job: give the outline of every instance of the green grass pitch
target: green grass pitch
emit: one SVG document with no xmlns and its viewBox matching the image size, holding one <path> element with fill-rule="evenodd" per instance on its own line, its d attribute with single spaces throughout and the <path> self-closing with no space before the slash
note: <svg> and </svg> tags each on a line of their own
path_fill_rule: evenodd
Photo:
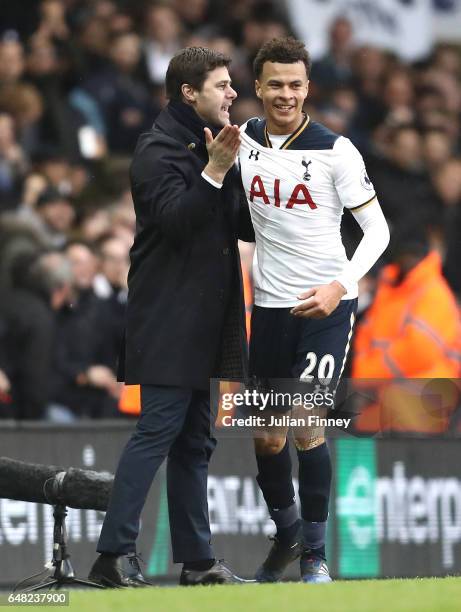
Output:
<svg viewBox="0 0 461 612">
<path fill-rule="evenodd" d="M 305 585 L 297 583 L 287 583 L 272 585 L 221 586 L 207 587 L 157 587 L 137 589 L 94 591 L 70 591 L 70 609 L 103 612 L 127 611 L 132 612 L 242 612 L 427 612 L 461 612 L 461 578 L 433 578 L 428 579 L 349 581 L 340 581 L 326 585 Z"/>
</svg>

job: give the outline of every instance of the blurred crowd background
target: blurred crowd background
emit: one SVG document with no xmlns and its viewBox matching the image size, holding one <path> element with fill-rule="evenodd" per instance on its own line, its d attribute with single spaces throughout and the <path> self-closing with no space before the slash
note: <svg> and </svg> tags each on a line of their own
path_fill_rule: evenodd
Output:
<svg viewBox="0 0 461 612">
<path fill-rule="evenodd" d="M 423 27 L 417 23 L 406 25 L 415 41 L 404 50 L 391 43 L 374 45 L 372 36 L 363 36 L 363 23 L 343 8 L 348 2 L 232 0 L 25 0 L 1 3 L 0 18 L 0 418 L 43 419 L 59 422 L 118 416 L 122 386 L 115 381 L 116 360 L 123 330 L 129 251 L 135 231 L 135 220 L 128 180 L 128 168 L 138 135 L 149 128 L 166 102 L 163 83 L 168 63 L 176 50 L 189 45 L 209 46 L 232 56 L 231 75 L 239 97 L 232 107 L 232 121 L 239 124 L 262 113 L 255 96 L 251 63 L 260 45 L 274 37 L 289 35 L 303 37 L 309 49 L 311 31 L 315 45 L 307 113 L 336 132 L 348 136 L 361 151 L 394 236 L 388 261 L 399 239 L 419 253 L 424 240 L 441 256 L 444 276 L 455 296 L 461 295 L 461 159 L 460 154 L 461 46 L 429 31 L 434 11 L 454 9 L 455 2 L 429 2 Z M 372 302 L 381 261 L 361 283 L 360 311 L 364 312 Z M 350 214 L 344 215 L 343 238 L 350 255 L 361 234 Z M 329 6 L 328 20 L 316 23 L 312 11 Z M 251 250 L 242 249 L 243 265 L 250 276 Z M 392 0 L 406 10 L 413 1 Z M 397 40 L 408 43 L 408 36 L 399 34 Z M 386 14 L 377 15 L 386 24 Z"/>
</svg>

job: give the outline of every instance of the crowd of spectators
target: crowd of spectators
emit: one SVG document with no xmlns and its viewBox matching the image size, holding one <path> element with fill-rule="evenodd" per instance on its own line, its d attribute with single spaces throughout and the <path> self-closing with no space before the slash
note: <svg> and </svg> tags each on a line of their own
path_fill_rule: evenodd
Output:
<svg viewBox="0 0 461 612">
<path fill-rule="evenodd" d="M 2 6 L 0 41 L 0 368 L 0 417 L 70 422 L 83 417 L 115 417 L 121 386 L 116 381 L 116 358 L 122 336 L 129 252 L 136 228 L 128 180 L 128 168 L 138 135 L 151 126 L 157 113 L 166 103 L 163 84 L 168 62 L 177 49 L 190 45 L 210 46 L 231 56 L 233 85 L 240 95 L 232 108 L 232 121 L 240 124 L 262 111 L 253 93 L 252 61 L 260 45 L 273 37 L 296 34 L 296 24 L 289 23 L 289 1 L 225 0 L 23 0 Z M 338 133 L 348 136 L 361 150 L 391 229 L 418 227 L 428 234 L 432 247 L 441 253 L 446 278 L 455 293 L 461 295 L 461 156 L 461 51 L 454 45 L 438 44 L 429 57 L 408 66 L 390 51 L 356 45 L 352 25 L 340 14 L 330 29 L 328 54 L 313 63 L 306 113 Z M 344 216 L 343 238 L 349 253 L 355 246 L 361 232 L 349 214 Z M 373 299 L 373 274 L 362 282 L 361 309 Z"/>
</svg>

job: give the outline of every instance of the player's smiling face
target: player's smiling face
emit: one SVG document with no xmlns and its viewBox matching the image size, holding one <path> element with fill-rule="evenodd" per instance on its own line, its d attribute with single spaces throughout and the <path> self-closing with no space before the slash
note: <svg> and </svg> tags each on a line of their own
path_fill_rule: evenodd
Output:
<svg viewBox="0 0 461 612">
<path fill-rule="evenodd" d="M 307 96 L 309 83 L 304 63 L 301 61 L 289 64 L 274 62 L 265 62 L 260 76 L 255 84 L 257 96 L 262 100 L 264 108 L 268 132 L 274 134 L 289 134 L 298 128 L 302 121 L 302 111 L 304 102 Z"/>
<path fill-rule="evenodd" d="M 199 116 L 207 123 L 217 127 L 222 127 L 230 123 L 229 116 L 229 109 L 237 95 L 236 91 L 231 86 L 231 80 L 228 71 L 226 67 L 218 67 L 208 73 L 207 77 L 203 84 L 201 90 L 196 90 L 188 86 L 183 86 L 183 94 L 187 100 L 191 103 Z"/>
</svg>

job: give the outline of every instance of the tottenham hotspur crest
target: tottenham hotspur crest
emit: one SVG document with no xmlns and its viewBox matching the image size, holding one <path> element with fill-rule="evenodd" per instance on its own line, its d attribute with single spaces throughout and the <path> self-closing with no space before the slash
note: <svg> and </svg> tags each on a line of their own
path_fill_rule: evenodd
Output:
<svg viewBox="0 0 461 612">
<path fill-rule="evenodd" d="M 302 163 L 305 169 L 305 171 L 303 175 L 303 180 L 305 181 L 309 181 L 311 177 L 311 175 L 309 171 L 309 166 L 312 162 L 312 160 L 311 160 L 308 162 L 306 162 L 305 158 L 303 158 Z"/>
</svg>

